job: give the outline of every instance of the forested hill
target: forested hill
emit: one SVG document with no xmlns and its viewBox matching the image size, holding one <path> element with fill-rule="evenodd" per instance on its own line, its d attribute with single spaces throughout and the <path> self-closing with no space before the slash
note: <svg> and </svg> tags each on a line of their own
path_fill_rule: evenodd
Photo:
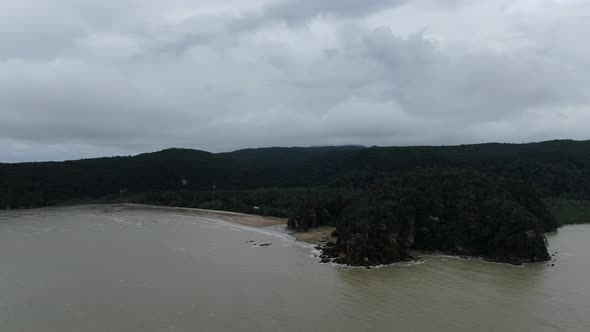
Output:
<svg viewBox="0 0 590 332">
<path fill-rule="evenodd" d="M 249 189 L 273 187 L 294 187 L 327 186 L 346 188 L 362 188 L 373 183 L 383 176 L 402 173 L 419 168 L 435 168 L 464 169 L 525 182 L 529 184 L 543 196 L 585 199 L 590 198 L 590 141 L 561 140 L 526 144 L 487 144 L 433 147 L 363 147 L 359 146 L 292 148 L 266 148 L 241 150 L 229 153 L 210 153 L 196 150 L 173 149 L 127 157 L 98 158 L 73 161 L 6 164 L 0 164 L 0 206 L 12 208 L 40 206 L 65 202 L 74 198 L 92 198 L 121 192 L 146 192 L 183 189 L 192 190 L 209 190 L 214 185 L 218 189 Z"/>
</svg>

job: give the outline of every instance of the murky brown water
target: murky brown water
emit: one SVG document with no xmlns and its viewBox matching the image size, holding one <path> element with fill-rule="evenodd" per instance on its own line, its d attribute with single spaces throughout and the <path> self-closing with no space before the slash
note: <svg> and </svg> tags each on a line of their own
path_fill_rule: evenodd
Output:
<svg viewBox="0 0 590 332">
<path fill-rule="evenodd" d="M 105 213 L 104 207 L 91 206 L 0 212 L 0 331 L 57 331 L 61 332 L 98 331 L 386 331 L 590 331 L 590 225 L 568 226 L 549 236 L 551 251 L 558 251 L 555 268 L 535 263 L 521 267 L 446 257 L 426 257 L 421 264 L 392 266 L 373 270 L 345 269 L 316 263 L 309 246 L 268 230 L 257 230 L 175 212 L 131 209 Z M 255 247 L 245 241 L 273 244 L 267 247 Z"/>
</svg>

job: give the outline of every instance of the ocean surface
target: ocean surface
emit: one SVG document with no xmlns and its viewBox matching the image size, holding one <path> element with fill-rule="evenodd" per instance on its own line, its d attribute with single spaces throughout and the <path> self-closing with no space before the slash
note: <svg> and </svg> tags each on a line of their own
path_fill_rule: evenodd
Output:
<svg viewBox="0 0 590 332">
<path fill-rule="evenodd" d="M 478 331 L 590 331 L 590 225 L 567 226 L 548 236 L 551 253 L 556 252 L 554 266 L 541 263 L 518 266 L 441 256 L 427 256 L 419 263 L 401 264 L 368 270 L 318 263 L 311 245 L 295 241 L 289 236 L 274 229 L 255 229 L 181 212 L 95 206 L 83 206 L 0 212 L 0 332 L 23 331 L 89 332 L 98 331 Z"/>
</svg>

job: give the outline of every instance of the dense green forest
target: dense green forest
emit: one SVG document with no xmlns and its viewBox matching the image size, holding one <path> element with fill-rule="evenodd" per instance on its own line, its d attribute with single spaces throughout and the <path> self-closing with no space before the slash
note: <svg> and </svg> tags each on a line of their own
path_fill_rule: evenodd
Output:
<svg viewBox="0 0 590 332">
<path fill-rule="evenodd" d="M 375 186 L 361 199 L 346 207 L 343 214 L 342 223 L 338 229 L 338 241 L 333 251 L 334 256 L 338 256 L 338 252 L 345 252 L 346 256 L 339 260 L 352 264 L 385 264 L 409 258 L 410 249 L 441 251 L 461 255 L 481 256 L 498 261 L 514 262 L 527 261 L 541 261 L 549 258 L 543 233 L 557 229 L 556 221 L 546 208 L 541 198 L 521 183 L 493 178 L 466 171 L 422 170 L 387 180 Z"/>
<path fill-rule="evenodd" d="M 300 219 L 311 210 L 318 223 L 336 226 L 339 240 L 331 250 L 334 255 L 354 264 L 380 264 L 409 258 L 410 249 L 437 250 L 458 254 L 475 255 L 506 261 L 534 261 L 548 258 L 543 232 L 553 230 L 563 223 L 590 222 L 590 141 L 561 140 L 526 144 L 487 144 L 432 147 L 363 147 L 359 146 L 249 149 L 217 154 L 188 149 L 171 149 L 134 156 L 90 159 L 76 161 L 0 164 L 0 207 L 10 209 L 88 202 L 117 202 L 122 201 L 219 209 Z"/>
</svg>

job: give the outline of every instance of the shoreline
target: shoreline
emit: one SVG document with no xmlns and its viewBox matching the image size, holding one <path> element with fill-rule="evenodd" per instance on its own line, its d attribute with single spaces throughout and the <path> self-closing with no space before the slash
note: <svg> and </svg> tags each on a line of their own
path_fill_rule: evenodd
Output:
<svg viewBox="0 0 590 332">
<path fill-rule="evenodd" d="M 481 255 L 467 254 L 460 254 L 449 252 L 440 251 L 432 250 L 433 251 L 425 250 L 412 250 L 411 254 L 420 257 L 426 257 L 430 256 L 435 257 L 450 257 L 463 260 L 478 259 L 491 263 L 506 264 L 514 266 L 521 266 L 526 264 L 550 263 L 554 258 L 554 254 L 549 252 L 549 258 L 546 260 L 526 260 L 522 259 L 498 258 L 489 257 Z"/>
<path fill-rule="evenodd" d="M 153 209 L 172 211 L 189 212 L 204 216 L 217 217 L 227 222 L 257 228 L 274 228 L 277 226 L 286 226 L 282 230 L 272 229 L 273 231 L 291 236 L 297 241 L 315 245 L 335 240 L 332 234 L 337 228 L 329 226 L 320 226 L 317 228 L 308 230 L 307 232 L 297 232 L 286 228 L 287 223 L 287 219 L 275 217 L 255 215 L 241 213 L 228 211 L 193 208 L 154 205 L 133 203 L 120 203 L 110 205 L 115 206 L 120 205 L 128 208 Z"/>
<path fill-rule="evenodd" d="M 150 209 L 184 212 L 189 212 L 202 215 L 217 217 L 231 223 L 243 225 L 256 228 L 261 228 L 287 224 L 287 220 L 282 218 L 264 216 L 247 214 L 227 211 L 215 210 L 211 210 L 195 208 L 165 206 L 131 203 L 122 203 L 118 204 L 113 204 L 110 206 L 116 206 L 118 205 L 131 208 Z"/>
</svg>

